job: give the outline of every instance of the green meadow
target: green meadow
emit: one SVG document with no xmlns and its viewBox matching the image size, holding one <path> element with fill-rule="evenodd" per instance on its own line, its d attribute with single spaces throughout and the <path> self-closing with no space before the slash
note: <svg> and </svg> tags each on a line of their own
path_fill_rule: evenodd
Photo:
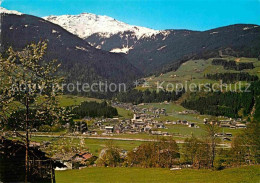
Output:
<svg viewBox="0 0 260 183">
<path fill-rule="evenodd" d="M 32 141 L 40 142 L 47 141 L 52 143 L 53 144 L 43 151 L 47 152 L 49 155 L 53 155 L 53 153 L 61 152 L 64 150 L 62 149 L 78 148 L 78 149 L 82 148 L 82 150 L 87 150 L 97 156 L 98 156 L 101 150 L 105 148 L 106 145 L 109 140 L 103 139 L 84 139 L 84 144 L 81 144 L 81 139 L 83 138 L 79 137 L 75 136 L 75 137 L 66 138 L 62 137 L 32 137 Z M 114 145 L 121 149 L 127 150 L 129 151 L 140 145 L 145 142 L 140 141 L 128 140 L 113 140 Z"/>
<path fill-rule="evenodd" d="M 61 95 L 63 96 L 58 96 L 58 100 L 61 107 L 64 107 L 76 105 L 80 105 L 82 102 L 87 101 L 89 102 L 92 101 L 100 102 L 102 100 L 98 99 L 85 97 L 76 96 L 68 95 Z"/>
<path fill-rule="evenodd" d="M 150 88 L 155 88 L 157 87 L 157 83 L 161 84 L 164 88 L 166 87 L 168 83 L 176 84 L 177 83 L 181 83 L 185 86 L 186 83 L 188 87 L 190 83 L 198 84 L 215 83 L 219 81 L 216 81 L 207 79 L 204 77 L 206 74 L 225 73 L 237 73 L 241 71 L 227 70 L 226 70 L 221 66 L 211 65 L 213 59 L 209 59 L 207 60 L 191 60 L 184 63 L 183 63 L 177 71 L 173 71 L 166 73 L 162 74 L 159 76 L 153 76 L 146 78 L 150 86 Z M 240 58 L 228 57 L 227 60 L 234 60 L 237 62 L 251 62 L 254 64 L 255 68 L 251 70 L 243 70 L 243 72 L 247 72 L 252 75 L 256 75 L 260 78 L 260 62 L 255 58 L 243 58 L 245 57 Z M 234 84 L 232 84 L 230 88 L 234 89 Z M 169 85 L 169 90 L 172 90 L 171 85 Z M 146 89 L 141 87 L 140 87 L 137 89 Z M 243 81 L 242 84 L 246 84 Z"/>
<path fill-rule="evenodd" d="M 127 119 L 131 119 L 133 116 L 133 112 L 119 107 L 116 107 L 116 108 L 118 112 L 119 117 L 121 117 Z"/>
<path fill-rule="evenodd" d="M 109 183 L 122 183 L 147 182 L 167 183 L 165 182 L 182 183 L 260 183 L 260 166 L 249 166 L 247 167 L 233 168 L 227 169 L 220 171 L 187 169 L 171 171 L 169 169 L 155 168 L 105 168 L 97 167 L 87 168 L 79 170 L 56 171 L 56 179 L 57 183 L 85 183 L 89 182 L 96 183 L 100 183 L 104 182 Z"/>
</svg>

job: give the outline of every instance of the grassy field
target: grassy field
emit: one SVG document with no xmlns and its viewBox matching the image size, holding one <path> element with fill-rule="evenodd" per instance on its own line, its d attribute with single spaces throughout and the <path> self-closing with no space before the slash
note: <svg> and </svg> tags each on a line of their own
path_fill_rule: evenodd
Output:
<svg viewBox="0 0 260 183">
<path fill-rule="evenodd" d="M 116 107 L 116 108 L 118 112 L 119 117 L 122 117 L 126 119 L 130 119 L 133 118 L 133 112 L 131 111 L 129 111 L 125 109 L 118 107 Z"/>
<path fill-rule="evenodd" d="M 174 103 L 164 104 L 166 103 L 148 103 L 150 104 L 140 105 L 138 106 L 141 108 L 148 108 L 152 107 L 161 108 L 165 108 L 165 109 L 167 113 L 178 112 L 182 112 L 180 111 L 187 110 L 185 108 L 181 106 Z"/>
<path fill-rule="evenodd" d="M 203 76 L 206 74 L 224 73 L 228 72 L 237 73 L 240 71 L 229 70 L 225 70 L 222 66 L 216 66 L 211 64 L 211 63 L 213 59 L 209 59 L 207 60 L 193 60 L 183 63 L 177 71 L 172 71 L 161 75 L 157 77 L 153 76 L 146 78 L 151 88 L 156 88 L 158 82 L 160 83 L 165 82 L 161 85 L 165 88 L 168 83 L 174 83 L 172 84 L 180 83 L 185 84 L 187 81 L 188 87 L 190 83 L 200 84 L 207 83 L 216 83 L 217 81 L 207 79 Z M 255 58 L 238 58 L 230 57 L 226 59 L 233 60 L 234 60 L 238 62 L 251 62 L 254 64 L 255 68 L 251 70 L 243 70 L 243 72 L 247 72 L 253 75 L 258 75 L 260 78 L 260 62 Z M 173 88 L 169 87 L 169 91 Z M 137 88 L 142 90 L 142 88 L 141 87 Z M 234 86 L 231 87 L 234 88 Z"/>
<path fill-rule="evenodd" d="M 65 107 L 69 106 L 78 105 L 85 101 L 94 101 L 98 102 L 102 101 L 99 99 L 84 97 L 76 96 L 66 95 L 61 95 L 63 96 L 59 96 L 58 99 L 59 102 L 61 107 Z"/>
<path fill-rule="evenodd" d="M 160 131 L 165 131 L 171 134 L 180 135 L 183 137 L 190 137 L 192 133 L 193 134 L 198 137 L 202 136 L 205 132 L 202 128 L 190 128 L 185 125 L 166 125 L 167 129 L 163 129 Z"/>
<path fill-rule="evenodd" d="M 97 156 L 98 156 L 101 150 L 105 147 L 108 140 L 90 139 L 85 139 L 85 144 L 88 149 L 89 147 L 90 152 Z M 129 151 L 140 145 L 145 142 L 135 141 L 130 141 L 114 140 L 113 142 L 115 146 L 116 146 L 121 149 L 123 149 Z"/>
<path fill-rule="evenodd" d="M 63 95 L 58 97 L 58 100 L 61 107 L 65 107 L 70 106 L 79 105 L 83 102 L 86 101 L 90 102 L 91 101 L 101 102 L 102 100 L 94 98 L 83 97 L 77 96 L 67 95 Z M 131 118 L 133 117 L 133 113 L 122 108 L 117 107 L 119 117 L 127 118 Z"/>
<path fill-rule="evenodd" d="M 182 183 L 243 183 L 260 183 L 260 166 L 250 166 L 246 167 L 227 169 L 221 171 L 203 170 L 187 170 L 189 169 L 171 171 L 168 169 L 163 169 L 155 168 L 151 169 L 133 168 L 87 168 L 80 170 L 56 171 L 56 179 L 57 183 L 75 183 L 96 182 L 100 183 L 105 182 L 109 182 L 113 183 L 118 182 L 125 182 L 123 183 L 132 182 L 158 182 L 163 183 L 167 182 Z"/>
<path fill-rule="evenodd" d="M 44 151 L 51 155 L 53 155 L 53 153 L 62 152 L 64 148 L 65 149 L 76 148 L 80 149 L 81 148 L 85 150 L 88 150 L 95 155 L 98 156 L 101 150 L 105 147 L 108 140 L 104 139 L 84 139 L 84 144 L 81 144 L 81 142 L 80 138 L 75 136 L 75 138 L 71 138 L 49 137 L 32 137 L 32 141 L 40 142 L 47 141 L 51 142 L 53 144 Z M 139 141 L 133 141 L 129 140 L 125 141 L 121 140 L 113 140 L 114 145 L 121 149 L 127 150 L 129 151 L 140 145 L 145 142 Z"/>
</svg>

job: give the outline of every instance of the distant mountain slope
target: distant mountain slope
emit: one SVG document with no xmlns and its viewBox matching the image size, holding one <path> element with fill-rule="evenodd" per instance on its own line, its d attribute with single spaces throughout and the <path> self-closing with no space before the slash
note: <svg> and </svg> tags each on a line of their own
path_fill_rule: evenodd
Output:
<svg viewBox="0 0 260 183">
<path fill-rule="evenodd" d="M 45 17 L 46 21 L 35 17 L 24 15 L 20 16 L 20 20 L 12 18 L 10 23 L 7 24 L 6 31 L 12 37 L 6 38 L 7 44 L 11 43 L 20 47 L 29 41 L 44 39 L 50 40 L 51 51 L 48 53 L 51 58 L 57 57 L 63 61 L 65 71 L 70 73 L 70 78 L 76 78 L 86 76 L 91 77 L 87 80 L 95 80 L 96 76 L 114 81 L 124 81 L 141 76 L 140 71 L 145 74 L 160 73 L 175 70 L 184 62 L 191 59 L 195 59 L 215 57 L 226 55 L 252 57 L 258 57 L 260 54 L 260 28 L 258 25 L 244 24 L 239 24 L 222 27 L 206 31 L 176 30 L 167 30 L 159 31 L 142 27 L 134 26 L 118 21 L 110 17 L 84 13 L 78 15 L 71 15 L 53 16 Z M 13 32 L 17 35 L 22 34 L 24 38 L 19 37 L 19 43 L 12 36 Z M 12 28 L 12 21 L 19 21 L 17 26 Z M 126 53 L 120 55 L 109 53 L 105 51 L 120 53 Z M 82 65 L 92 69 L 87 71 Z M 75 69 L 76 73 L 70 70 Z M 57 25 L 63 26 L 63 29 Z M 54 22 L 54 24 L 47 21 Z"/>
<path fill-rule="evenodd" d="M 129 25 L 109 17 L 85 13 L 78 15 L 73 15 L 51 16 L 44 18 L 63 27 L 74 34 L 84 39 L 93 46 L 100 49 L 112 52 L 126 53 L 130 62 L 145 73 L 161 72 L 161 70 L 168 70 L 177 68 L 182 60 L 185 58 L 200 58 L 210 56 L 217 56 L 223 54 L 227 54 L 251 57 L 257 57 L 260 53 L 260 29 L 259 25 L 241 24 L 227 26 L 205 31 L 175 30 L 165 30 L 159 31 L 141 27 Z"/>
<path fill-rule="evenodd" d="M 127 57 L 132 64 L 141 69 L 146 73 L 152 73 L 160 70 L 164 67 L 174 67 L 174 65 L 184 58 L 200 58 L 216 56 L 223 54 L 251 57 L 257 57 L 260 53 L 260 27 L 257 25 L 237 24 L 201 32 L 185 30 L 169 30 L 170 33 L 166 37 L 158 33 L 153 40 L 148 38 L 139 41 L 134 45 L 134 49 L 131 49 Z"/>
<path fill-rule="evenodd" d="M 129 63 L 128 62 L 124 55 L 112 53 L 94 48 L 85 41 L 74 35 L 57 25 L 40 18 L 34 16 L 26 15 L 2 14 L 2 21 L 1 30 L 2 28 L 1 40 L 3 48 L 6 48 L 12 46 L 16 49 L 20 49 L 33 42 L 37 42 L 41 40 L 47 40 L 48 44 L 47 55 L 46 59 L 58 59 L 62 64 L 62 72 L 66 75 L 68 80 L 73 82 L 78 81 L 91 83 L 98 80 L 107 80 L 110 82 L 128 82 L 142 75 L 141 72 Z"/>
<path fill-rule="evenodd" d="M 213 79 L 208 78 L 207 75 L 222 74 L 228 74 L 235 73 L 239 74 L 243 73 L 247 73 L 253 76 L 258 76 L 260 79 L 260 61 L 256 58 L 240 58 L 228 56 L 222 59 L 216 58 L 212 58 L 204 60 L 203 59 L 195 60 L 190 60 L 184 63 L 175 71 L 171 71 L 163 74 L 155 75 L 145 78 L 145 79 L 150 87 L 156 89 L 157 87 L 157 83 L 165 82 L 161 85 L 165 88 L 170 83 L 174 84 L 181 83 L 185 84 L 186 82 L 191 83 L 202 84 L 220 82 Z M 250 63 L 254 65 L 254 68 L 248 69 L 236 70 L 220 65 L 212 64 L 212 60 L 218 60 L 235 61 L 236 59 L 236 64 L 240 64 L 245 63 L 250 64 Z M 226 83 L 223 77 L 222 82 Z M 235 80 L 239 80 L 236 76 Z"/>
</svg>

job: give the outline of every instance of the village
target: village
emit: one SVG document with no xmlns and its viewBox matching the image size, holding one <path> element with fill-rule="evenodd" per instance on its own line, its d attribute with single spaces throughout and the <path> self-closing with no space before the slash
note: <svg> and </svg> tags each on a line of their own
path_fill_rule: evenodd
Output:
<svg viewBox="0 0 260 183">
<path fill-rule="evenodd" d="M 168 114 L 165 108 L 159 108 L 153 107 L 147 108 L 143 107 L 147 104 L 141 103 L 143 104 L 136 105 L 124 103 L 115 102 L 111 104 L 114 107 L 119 107 L 124 109 L 133 113 L 133 117 L 130 119 L 110 118 L 102 119 L 95 119 L 95 123 L 88 125 L 83 121 L 90 120 L 87 118 L 82 120 L 78 122 L 78 128 L 73 133 L 80 133 L 84 135 L 92 135 L 113 136 L 113 134 L 134 134 L 145 133 L 153 135 L 169 136 L 173 135 L 165 131 L 161 131 L 161 129 L 167 129 L 167 125 L 182 125 L 186 126 L 190 128 L 200 128 L 201 124 L 213 123 L 208 118 L 204 118 L 202 123 L 194 122 L 181 119 L 175 121 L 165 120 L 160 120 L 160 116 L 167 116 Z M 219 120 L 217 123 L 220 128 L 226 128 L 235 129 L 246 128 L 246 124 L 240 119 L 228 118 L 224 120 Z M 182 111 L 177 113 L 183 115 L 194 114 L 198 115 L 198 111 L 188 110 Z M 225 134 L 221 135 L 225 137 Z M 227 135 L 230 136 L 230 134 Z"/>
<path fill-rule="evenodd" d="M 161 103 L 161 107 L 150 105 L 143 103 L 136 105 L 130 103 L 112 102 L 111 105 L 115 108 L 119 108 L 123 109 L 131 114 L 128 118 L 123 117 L 105 118 L 91 118 L 87 117 L 75 121 L 75 125 L 72 127 L 68 124 L 63 125 L 63 128 L 67 130 L 66 134 L 57 136 L 53 138 L 54 136 L 48 133 L 40 133 L 34 132 L 34 135 L 42 137 L 49 137 L 45 140 L 40 142 L 30 141 L 30 148 L 39 149 L 48 154 L 59 166 L 55 166 L 55 170 L 80 169 L 87 167 L 97 166 L 97 160 L 105 153 L 107 149 L 103 147 L 97 152 L 93 154 L 93 150 L 89 149 L 85 139 L 88 138 L 96 138 L 106 140 L 116 138 L 119 140 L 133 140 L 134 135 L 140 135 L 140 138 L 146 137 L 147 139 L 135 139 L 144 142 L 158 139 L 158 137 L 171 137 L 181 139 L 181 143 L 187 137 L 180 132 L 179 131 L 177 136 L 168 129 L 170 128 L 177 129 L 181 127 L 186 131 L 189 129 L 202 130 L 203 126 L 207 124 L 211 124 L 215 123 L 220 128 L 229 130 L 228 132 L 224 131 L 214 135 L 219 138 L 224 142 L 229 143 L 233 137 L 232 130 L 246 128 L 246 123 L 240 119 L 236 119 L 221 117 L 221 120 L 213 121 L 208 118 L 204 118 L 200 121 L 184 120 L 188 115 L 199 116 L 199 112 L 192 110 L 184 110 L 175 112 L 180 119 L 175 120 L 171 120 L 168 118 L 172 111 L 167 111 L 166 109 L 168 105 L 173 105 L 166 101 Z M 13 132 L 12 134 L 4 133 L 3 137 L 22 137 L 21 134 L 17 132 Z M 120 148 L 120 158 L 124 159 L 127 155 L 129 151 L 124 148 Z"/>
<path fill-rule="evenodd" d="M 170 120 L 161 120 L 161 117 L 166 117 L 170 114 L 165 108 L 151 107 L 144 103 L 137 105 L 135 105 L 128 103 L 113 102 L 111 105 L 116 108 L 122 108 L 127 111 L 131 112 L 132 116 L 130 119 L 120 117 L 112 118 L 94 118 L 94 119 L 86 117 L 76 122 L 74 127 L 72 129 L 69 124 L 65 124 L 63 127 L 68 130 L 66 135 L 58 137 L 65 140 L 61 143 L 65 145 L 66 138 L 75 138 L 79 139 L 77 147 L 67 152 L 65 152 L 63 148 L 62 152 L 52 149 L 53 142 L 49 141 L 36 142 L 32 141 L 30 143 L 30 147 L 34 148 L 38 148 L 48 152 L 51 150 L 53 159 L 64 166 L 56 167 L 56 170 L 74 169 L 78 169 L 89 166 L 96 166 L 95 162 L 105 151 L 105 149 L 101 150 L 100 155 L 95 155 L 86 148 L 84 138 L 93 137 L 101 138 L 114 137 L 125 134 L 131 135 L 138 134 L 145 134 L 152 137 L 165 136 L 163 137 L 174 136 L 174 134 L 167 131 L 169 127 L 173 128 L 178 126 L 182 126 L 186 129 L 189 128 L 198 129 L 203 128 L 203 125 L 215 123 L 222 129 L 237 129 L 246 128 L 246 124 L 240 119 L 225 118 L 224 120 L 212 121 L 206 117 L 200 123 L 181 119 L 172 121 Z M 225 141 L 230 141 L 233 135 L 231 132 L 222 132 L 215 135 Z M 177 113 L 179 115 L 183 116 L 191 114 L 194 115 L 199 115 L 197 111 L 189 110 L 185 110 Z M 122 148 L 119 155 L 123 158 L 127 155 L 128 151 Z M 4 136 L 20 137 L 17 131 L 16 133 L 10 134 L 6 133 Z M 168 102 L 162 103 L 168 105 Z M 87 123 L 92 120 L 91 124 Z"/>
</svg>

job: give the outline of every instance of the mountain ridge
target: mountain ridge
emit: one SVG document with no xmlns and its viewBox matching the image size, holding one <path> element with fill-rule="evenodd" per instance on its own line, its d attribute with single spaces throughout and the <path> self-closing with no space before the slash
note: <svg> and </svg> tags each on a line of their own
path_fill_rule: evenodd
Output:
<svg viewBox="0 0 260 183">
<path fill-rule="evenodd" d="M 1 7 L 0 8 L 0 13 L 11 14 L 21 15 L 24 14 L 15 10 L 9 10 L 5 8 Z"/>
<path fill-rule="evenodd" d="M 214 57 L 220 57 L 220 54 L 225 54 L 234 56 L 257 57 L 260 55 L 260 29 L 259 25 L 251 24 L 236 24 L 212 29 L 204 31 L 195 31 L 184 29 L 171 29 L 160 31 L 144 28 L 142 30 L 148 30 L 148 34 L 145 36 L 137 36 L 136 32 L 132 31 L 131 28 L 135 27 L 106 16 L 102 16 L 86 13 L 78 15 L 66 15 L 64 17 L 65 25 L 61 26 L 53 23 L 51 24 L 58 26 L 67 32 L 81 40 L 81 43 L 88 44 L 88 47 L 93 47 L 97 50 L 110 52 L 121 53 L 119 57 L 125 60 L 126 65 L 130 63 L 134 68 L 138 68 L 137 77 L 143 74 L 148 75 L 176 69 L 180 66 L 180 64 L 190 59 L 194 59 Z M 68 16 L 72 17 L 73 20 L 70 24 L 77 26 L 77 23 L 82 19 L 89 19 L 90 22 L 83 26 L 80 31 L 85 33 L 80 36 L 87 35 L 84 28 L 85 27 L 90 25 L 92 20 L 97 24 L 94 27 L 98 25 L 100 29 L 95 30 L 91 26 L 88 30 L 94 30 L 91 35 L 90 34 L 85 39 L 76 34 L 78 29 L 75 29 L 76 32 L 67 31 L 68 27 L 65 26 L 70 22 L 67 20 Z M 110 30 L 107 26 L 102 27 L 99 20 L 100 18 L 102 22 L 107 21 L 111 21 L 113 26 L 117 22 L 124 27 L 123 28 Z M 84 46 L 74 45 L 74 47 L 78 50 L 84 51 Z M 98 32 L 99 30 L 106 31 L 109 35 L 103 35 Z M 45 18 L 40 20 L 51 23 L 51 22 Z M 111 73 L 107 73 L 106 77 L 110 75 L 114 75 Z M 51 30 L 54 35 L 55 30 Z M 66 44 L 71 44 L 68 40 Z M 56 15 L 53 19 L 57 19 Z M 10 24 L 10 29 L 13 29 Z M 81 22 L 87 22 L 85 20 Z M 86 58 L 80 58 L 84 60 Z M 105 25 L 110 25 L 109 23 Z"/>
<path fill-rule="evenodd" d="M 79 36 L 80 38 L 85 39 L 90 36 L 94 34 L 98 33 L 103 37 L 109 38 L 111 35 L 116 34 L 120 32 L 124 32 L 129 31 L 134 32 L 136 36 L 138 39 L 142 37 L 149 37 L 153 35 L 158 34 L 160 31 L 144 27 L 139 26 L 131 25 L 128 24 L 105 15 L 98 15 L 90 13 L 82 13 L 78 15 L 67 15 L 55 16 L 53 15 L 44 17 L 42 18 L 51 22 L 59 25 L 63 27 L 70 32 L 74 34 Z M 83 30 L 78 30 L 80 29 L 85 29 Z"/>
<path fill-rule="evenodd" d="M 117 54 L 94 48 L 89 44 L 87 42 L 67 31 L 63 28 L 55 24 L 35 16 L 27 15 L 2 14 L 1 37 L 3 51 L 10 46 L 17 50 L 23 49 L 27 45 L 33 42 L 36 43 L 40 41 L 47 41 L 48 45 L 46 57 L 47 60 L 58 59 L 62 64 L 61 72 L 65 74 L 68 82 L 74 82 L 78 81 L 82 83 L 91 83 L 101 81 L 116 82 L 114 83 L 125 82 L 129 82 L 133 80 L 137 77 L 141 76 L 141 72 L 131 64 L 127 60 L 122 54 Z"/>
</svg>

